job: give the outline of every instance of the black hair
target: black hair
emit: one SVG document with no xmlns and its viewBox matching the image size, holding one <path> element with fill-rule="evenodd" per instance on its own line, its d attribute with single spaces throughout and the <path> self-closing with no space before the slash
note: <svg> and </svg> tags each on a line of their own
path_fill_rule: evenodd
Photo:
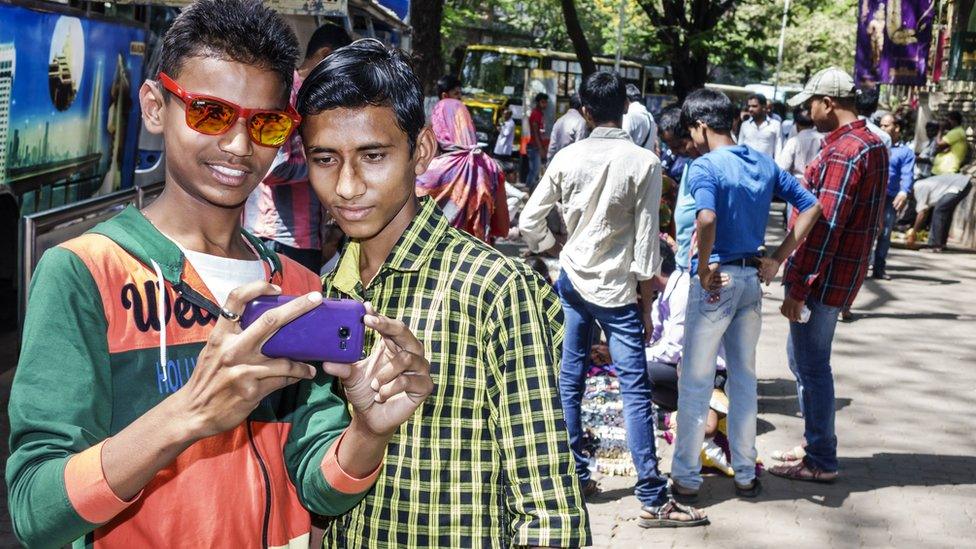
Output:
<svg viewBox="0 0 976 549">
<path fill-rule="evenodd" d="M 580 94 L 582 103 L 593 120 L 597 125 L 609 122 L 620 123 L 627 107 L 626 89 L 624 82 L 615 72 L 599 71 L 588 76 L 580 88 Z"/>
<path fill-rule="evenodd" d="M 772 109 L 774 113 L 785 119 L 787 112 L 787 107 L 785 103 L 778 101 L 774 101 L 772 104 Z"/>
<path fill-rule="evenodd" d="M 756 100 L 761 106 L 765 107 L 767 104 L 767 98 L 763 94 L 759 93 L 753 93 L 747 97 L 747 103 L 752 100 Z"/>
<path fill-rule="evenodd" d="M 941 125 L 938 121 L 934 120 L 930 120 L 925 124 L 925 128 L 926 132 L 932 132 L 937 133 L 941 129 Z"/>
<path fill-rule="evenodd" d="M 321 49 L 327 47 L 334 51 L 351 43 L 351 39 L 346 29 L 335 23 L 329 22 L 322 25 L 316 29 L 308 41 L 306 49 L 305 58 L 307 59 Z"/>
<path fill-rule="evenodd" d="M 572 94 L 569 99 L 569 107 L 576 110 L 580 110 L 582 105 L 581 100 L 579 94 Z"/>
<path fill-rule="evenodd" d="M 793 118 L 796 125 L 800 125 L 808 127 L 815 125 L 811 117 L 809 109 L 802 106 L 799 106 L 793 109 Z"/>
<path fill-rule="evenodd" d="M 459 78 L 452 74 L 446 74 L 438 79 L 436 85 L 436 90 L 439 97 L 444 94 L 449 92 L 454 89 L 461 87 L 462 84 Z"/>
<path fill-rule="evenodd" d="M 376 39 L 362 39 L 335 51 L 315 67 L 304 81 L 297 98 L 297 109 L 302 116 L 315 115 L 327 110 L 342 108 L 356 109 L 371 106 L 389 107 L 394 111 L 398 127 L 406 133 L 412 154 L 418 137 L 425 124 L 424 99 L 423 90 L 404 53 L 397 48 L 388 48 Z"/>
<path fill-rule="evenodd" d="M 280 15 L 257 0 L 200 0 L 184 8 L 164 36 L 159 70 L 172 78 L 177 79 L 186 59 L 194 57 L 210 57 L 252 65 L 275 72 L 285 87 L 286 93 L 290 92 L 295 68 L 299 54 L 298 42 L 293 31 Z"/>
<path fill-rule="evenodd" d="M 946 119 L 954 123 L 954 126 L 958 126 L 962 124 L 963 120 L 962 114 L 958 111 L 949 111 L 946 115 Z"/>
<path fill-rule="evenodd" d="M 545 93 L 543 92 L 539 92 L 541 93 L 537 93 L 533 101 L 537 104 L 541 101 L 545 100 L 547 101 L 549 100 L 549 96 Z"/>
<path fill-rule="evenodd" d="M 855 108 L 859 115 L 866 116 L 870 116 L 877 110 L 879 101 L 879 91 L 875 88 L 861 88 L 856 91 L 855 102 Z"/>
<path fill-rule="evenodd" d="M 903 116 L 892 113 L 888 113 L 889 116 L 892 116 L 895 126 L 900 130 L 902 134 L 906 133 L 909 126 L 909 121 Z"/>
<path fill-rule="evenodd" d="M 706 88 L 701 88 L 690 93 L 686 98 L 682 106 L 682 124 L 688 128 L 700 121 L 716 132 L 731 132 L 734 118 L 738 115 L 738 110 L 733 102 L 722 92 Z"/>
<path fill-rule="evenodd" d="M 657 121 L 659 133 L 663 135 L 665 131 L 670 133 L 677 138 L 686 139 L 690 138 L 690 134 L 686 126 L 683 125 L 681 119 L 681 106 L 673 105 L 663 109 Z"/>
<path fill-rule="evenodd" d="M 635 84 L 629 83 L 626 86 L 626 91 L 627 97 L 629 101 L 634 102 L 643 103 L 643 95 L 638 87 Z"/>
</svg>

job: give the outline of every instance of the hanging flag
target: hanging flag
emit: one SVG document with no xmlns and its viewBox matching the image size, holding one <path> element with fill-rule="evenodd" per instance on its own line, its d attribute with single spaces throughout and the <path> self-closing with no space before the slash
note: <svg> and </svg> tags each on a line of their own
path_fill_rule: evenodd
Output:
<svg viewBox="0 0 976 549">
<path fill-rule="evenodd" d="M 885 37 L 886 3 L 882 0 L 860 0 L 858 10 L 857 38 L 855 56 L 855 81 L 860 85 L 875 85 L 881 81 L 881 61 L 884 49 Z"/>
<path fill-rule="evenodd" d="M 886 11 L 884 41 L 880 64 L 881 81 L 886 84 L 918 86 L 925 84 L 928 53 L 932 38 L 932 32 L 935 4 L 935 0 L 889 0 Z"/>
</svg>

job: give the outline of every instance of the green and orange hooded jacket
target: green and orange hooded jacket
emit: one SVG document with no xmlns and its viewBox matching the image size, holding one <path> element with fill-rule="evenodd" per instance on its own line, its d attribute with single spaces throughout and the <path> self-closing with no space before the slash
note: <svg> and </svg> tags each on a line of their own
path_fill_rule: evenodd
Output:
<svg viewBox="0 0 976 549">
<path fill-rule="evenodd" d="M 349 419 L 345 403 L 334 391 L 333 379 L 321 372 L 315 380 L 305 380 L 268 396 L 244 423 L 231 430 L 196 442 L 164 469 L 131 501 L 121 501 L 109 488 L 101 468 L 102 443 L 187 383 L 216 316 L 186 296 L 197 292 L 212 302 L 212 295 L 175 244 L 159 232 L 137 209 L 130 207 L 112 219 L 44 254 L 32 282 L 20 358 L 9 403 L 11 453 L 6 470 L 10 511 L 17 537 L 29 547 L 57 547 L 72 543 L 77 547 L 308 547 L 311 513 L 339 516 L 357 503 L 376 478 L 356 479 L 345 474 L 336 464 L 335 453 Z M 289 259 L 269 252 L 256 237 L 244 234 L 266 263 L 267 277 L 287 294 L 300 294 L 320 289 L 319 278 Z M 160 287 L 165 287 L 163 308 L 157 307 Z"/>
</svg>

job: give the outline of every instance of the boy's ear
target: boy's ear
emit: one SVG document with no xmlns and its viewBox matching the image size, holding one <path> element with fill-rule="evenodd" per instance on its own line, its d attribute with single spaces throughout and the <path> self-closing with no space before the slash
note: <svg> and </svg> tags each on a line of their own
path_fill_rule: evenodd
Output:
<svg viewBox="0 0 976 549">
<path fill-rule="evenodd" d="M 429 126 L 425 126 L 418 135 L 414 151 L 413 158 L 415 162 L 415 175 L 419 176 L 426 172 L 429 164 L 436 155 L 437 151 L 437 144 L 433 132 Z"/>
<path fill-rule="evenodd" d="M 165 104 L 165 100 L 162 89 L 156 81 L 146 80 L 139 89 L 139 98 L 143 121 L 145 127 L 150 133 L 159 134 L 163 133 L 163 128 Z"/>
</svg>

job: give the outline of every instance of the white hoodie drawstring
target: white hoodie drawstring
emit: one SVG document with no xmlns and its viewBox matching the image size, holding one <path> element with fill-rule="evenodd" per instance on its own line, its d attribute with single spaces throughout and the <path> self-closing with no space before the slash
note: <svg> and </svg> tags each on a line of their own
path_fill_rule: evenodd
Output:
<svg viewBox="0 0 976 549">
<path fill-rule="evenodd" d="M 167 372 L 168 372 L 166 338 L 165 291 L 165 281 L 160 267 L 154 260 L 150 259 L 157 278 L 156 283 L 157 293 L 156 291 L 157 312 L 160 329 L 160 364 L 163 372 L 162 379 L 163 383 L 168 383 Z"/>
</svg>

